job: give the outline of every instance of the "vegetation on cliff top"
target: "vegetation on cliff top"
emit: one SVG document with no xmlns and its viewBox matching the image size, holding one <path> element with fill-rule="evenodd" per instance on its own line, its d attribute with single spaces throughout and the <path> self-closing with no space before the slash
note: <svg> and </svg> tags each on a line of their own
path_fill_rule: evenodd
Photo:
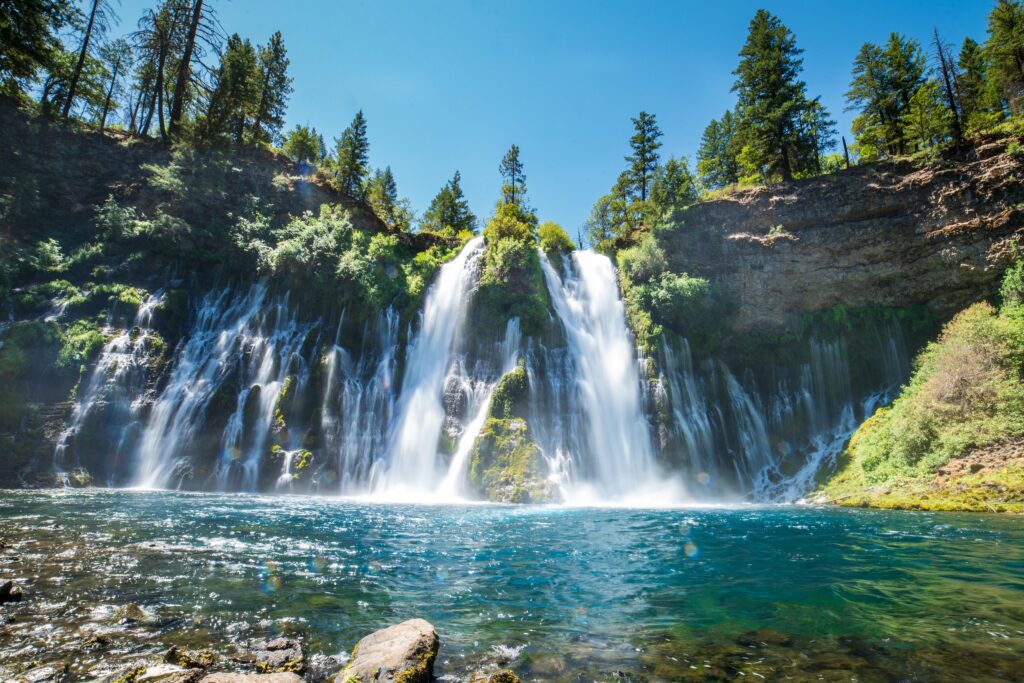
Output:
<svg viewBox="0 0 1024 683">
<path fill-rule="evenodd" d="M 821 490 L 828 499 L 843 503 L 907 507 L 956 507 L 1014 509 L 1024 510 L 1024 460 L 1000 461 L 1000 444 L 1014 444 L 1024 435 L 1024 292 L 1020 262 L 1005 275 L 1001 309 L 980 302 L 963 311 L 946 325 L 937 341 L 928 345 L 916 360 L 914 374 L 892 405 L 878 410 L 852 437 L 834 473 Z M 960 478 L 952 484 L 942 476 L 945 468 L 982 451 L 994 453 L 982 466 L 994 465 L 989 472 Z"/>
</svg>

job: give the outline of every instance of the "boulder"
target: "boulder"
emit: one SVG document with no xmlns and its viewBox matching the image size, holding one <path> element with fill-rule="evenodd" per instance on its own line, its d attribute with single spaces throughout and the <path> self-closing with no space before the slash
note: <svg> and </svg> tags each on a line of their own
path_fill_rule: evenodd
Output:
<svg viewBox="0 0 1024 683">
<path fill-rule="evenodd" d="M 363 638 L 355 647 L 349 664 L 335 677 L 335 683 L 427 683 L 431 680 L 433 664 L 439 648 L 439 638 L 433 626 L 423 619 L 413 619 L 375 632 Z"/>
<path fill-rule="evenodd" d="M 216 654 L 210 649 L 196 650 L 185 650 L 181 649 L 176 646 L 172 646 L 164 655 L 164 661 L 168 663 L 188 668 L 208 669 L 215 664 L 218 658 Z"/>
<path fill-rule="evenodd" d="M 163 663 L 149 667 L 135 677 L 132 683 L 195 683 L 203 676 L 203 670 L 196 668 L 186 668 L 173 664 Z"/>
<path fill-rule="evenodd" d="M 210 674 L 202 678 L 199 683 L 304 683 L 298 675 L 291 673 L 247 674 L 215 673 L 217 674 Z"/>
<path fill-rule="evenodd" d="M 498 671 L 488 672 L 479 672 L 472 675 L 470 679 L 470 683 L 522 683 L 521 679 L 511 670 L 503 669 Z"/>
</svg>

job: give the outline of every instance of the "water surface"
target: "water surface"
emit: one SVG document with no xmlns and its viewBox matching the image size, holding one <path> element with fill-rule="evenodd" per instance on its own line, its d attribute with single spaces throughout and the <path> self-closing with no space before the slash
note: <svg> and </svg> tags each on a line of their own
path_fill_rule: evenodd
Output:
<svg viewBox="0 0 1024 683">
<path fill-rule="evenodd" d="M 18 674 L 28 660 L 66 661 L 75 677 L 90 677 L 128 658 L 149 656 L 174 643 L 231 650 L 234 644 L 276 633 L 297 633 L 313 653 L 345 653 L 365 633 L 408 618 L 423 617 L 435 624 L 443 640 L 436 673 L 456 680 L 483 666 L 509 665 L 522 676 L 542 680 L 643 680 L 726 679 L 750 676 L 781 680 L 1024 680 L 1024 527 L 1018 517 L 846 510 L 792 506 L 658 510 L 543 507 L 382 505 L 322 498 L 89 490 L 7 492 L 0 495 L 1 572 L 27 580 L 25 603 L 3 606 L 4 629 L 0 629 L 0 674 Z M 144 608 L 146 619 L 124 623 L 116 611 L 131 602 Z"/>
</svg>

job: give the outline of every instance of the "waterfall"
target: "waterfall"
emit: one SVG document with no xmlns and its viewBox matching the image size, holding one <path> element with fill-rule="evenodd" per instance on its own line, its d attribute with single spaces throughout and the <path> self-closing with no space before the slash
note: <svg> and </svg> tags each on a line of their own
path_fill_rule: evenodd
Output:
<svg viewBox="0 0 1024 683">
<path fill-rule="evenodd" d="M 466 469 L 472 448 L 486 420 L 493 393 L 503 375 L 515 369 L 518 360 L 521 343 L 521 336 L 518 317 L 508 321 L 504 338 L 499 345 L 499 351 L 501 367 L 499 374 L 494 381 L 483 383 L 483 391 L 473 391 L 471 386 L 469 394 L 473 399 L 467 407 L 474 418 L 466 426 L 459 439 L 446 474 L 440 485 L 438 492 L 440 498 L 447 500 L 458 499 L 464 492 Z"/>
<path fill-rule="evenodd" d="M 565 403 L 570 423 L 561 429 L 577 429 L 582 439 L 571 444 L 574 452 L 566 453 L 564 440 L 551 451 L 551 445 L 541 444 L 552 463 L 552 470 L 564 472 L 573 479 L 562 484 L 569 501 L 611 501 L 635 499 L 651 504 L 654 488 L 667 492 L 663 476 L 659 473 L 641 400 L 641 382 L 636 351 L 626 324 L 623 304 L 619 295 L 614 268 L 608 258 L 589 251 L 577 251 L 564 261 L 564 282 L 546 256 L 541 254 L 543 272 L 554 310 L 565 332 L 570 359 L 557 361 L 551 378 L 560 385 L 554 393 L 571 389 Z"/>
<path fill-rule="evenodd" d="M 289 372 L 298 374 L 300 384 L 308 368 L 298 352 L 312 326 L 299 324 L 289 310 L 287 298 L 272 301 L 265 283 L 258 283 L 242 294 L 227 288 L 208 293 L 200 303 L 189 336 L 177 352 L 170 378 L 152 408 L 138 447 L 135 486 L 147 488 L 173 486 L 189 472 L 191 456 L 195 454 L 196 442 L 207 420 L 210 404 L 220 392 L 234 391 L 234 409 L 221 436 L 221 455 L 212 476 L 218 489 L 239 488 L 249 491 L 256 488 L 261 457 L 268 451 L 267 441 L 278 395 Z"/>
<path fill-rule="evenodd" d="M 395 395 L 394 376 L 396 369 L 398 342 L 398 314 L 390 307 L 363 328 L 362 340 L 374 339 L 376 344 L 368 346 L 355 357 L 341 345 L 341 322 L 333 344 L 325 358 L 325 378 L 319 418 L 325 453 L 333 464 L 321 475 L 324 490 L 351 495 L 365 492 L 374 465 L 380 455 L 381 445 L 387 443 L 388 433 L 394 410 Z"/>
<path fill-rule="evenodd" d="M 162 299 L 162 289 L 148 297 L 139 307 L 131 327 L 121 331 L 105 343 L 74 404 L 68 425 L 60 435 L 53 457 L 53 469 L 59 476 L 79 464 L 76 460 L 68 463 L 69 451 L 74 451 L 74 442 L 88 419 L 97 414 L 100 408 L 105 408 L 105 417 L 116 436 L 106 446 L 111 449 L 114 463 L 118 460 L 126 440 L 137 426 L 140 400 L 148 378 L 151 328 L 154 311 Z"/>
<path fill-rule="evenodd" d="M 391 431 L 385 468 L 374 485 L 376 493 L 404 499 L 434 495 L 443 475 L 438 446 L 445 420 L 444 389 L 471 294 L 478 278 L 479 260 L 483 251 L 483 237 L 476 237 L 469 241 L 455 259 L 441 267 L 438 277 L 428 292 L 424 305 L 420 329 L 408 350 L 396 421 Z"/>
</svg>

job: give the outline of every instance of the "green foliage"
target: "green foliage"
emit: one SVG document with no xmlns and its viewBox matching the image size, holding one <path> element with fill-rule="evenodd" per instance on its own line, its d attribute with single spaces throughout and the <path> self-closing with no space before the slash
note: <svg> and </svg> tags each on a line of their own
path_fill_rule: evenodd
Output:
<svg viewBox="0 0 1024 683">
<path fill-rule="evenodd" d="M 658 166 L 659 156 L 657 150 L 662 146 L 658 139 L 663 135 L 657 124 L 655 116 L 642 111 L 637 118 L 632 119 L 634 133 L 630 139 L 631 154 L 624 158 L 628 164 L 626 172 L 631 188 L 631 193 L 643 201 L 647 200 L 651 179 Z"/>
<path fill-rule="evenodd" d="M 540 246 L 549 256 L 562 253 L 570 252 L 576 248 L 571 239 L 562 227 L 558 224 L 551 221 L 541 222 L 537 229 Z"/>
<path fill-rule="evenodd" d="M 650 191 L 649 214 L 645 222 L 652 225 L 661 217 L 683 209 L 693 204 L 698 200 L 699 194 L 696 180 L 690 171 L 686 159 L 671 157 L 666 163 L 660 166 L 655 170 Z"/>
<path fill-rule="evenodd" d="M 489 417 L 498 419 L 525 418 L 528 410 L 529 388 L 528 376 L 524 365 L 521 361 L 517 368 L 507 373 L 501 378 L 492 395 L 488 413 Z"/>
<path fill-rule="evenodd" d="M 283 143 L 283 151 L 294 161 L 300 164 L 317 165 L 327 157 L 327 152 L 323 137 L 313 127 L 296 125 L 294 129 L 288 132 Z"/>
<path fill-rule="evenodd" d="M 1024 7 L 1019 0 L 998 0 L 989 15 L 988 28 L 988 39 L 985 48 L 989 62 L 989 71 L 993 85 L 1008 104 L 1012 114 L 1018 114 L 1024 111 Z"/>
<path fill-rule="evenodd" d="M 139 219 L 135 207 L 121 207 L 111 194 L 105 202 L 96 209 L 94 223 L 100 232 L 103 239 L 116 241 L 135 234 L 139 225 Z"/>
<path fill-rule="evenodd" d="M 653 278 L 658 276 L 668 268 L 667 260 L 654 235 L 650 233 L 645 233 L 636 245 L 619 251 L 617 255 L 618 266 L 621 274 L 631 283 L 646 284 Z"/>
<path fill-rule="evenodd" d="M 369 171 L 369 146 L 366 121 L 361 110 L 356 115 L 350 125 L 336 141 L 336 152 L 334 162 L 334 168 L 335 178 L 339 189 L 348 196 L 354 199 L 363 199 L 362 194 L 366 178 Z"/>
<path fill-rule="evenodd" d="M 472 301 L 470 314 L 475 326 L 495 334 L 504 327 L 507 320 L 518 317 L 524 331 L 528 334 L 539 329 L 547 318 L 547 295 L 537 249 L 536 216 L 525 211 L 519 203 L 499 203 L 494 216 L 483 231 L 486 242 L 483 268 L 478 289 Z"/>
<path fill-rule="evenodd" d="M 713 190 L 717 190 L 738 182 L 740 175 L 738 156 L 740 152 L 737 135 L 737 123 L 736 118 L 731 111 L 726 111 L 720 120 L 712 120 L 705 129 L 697 155 L 698 163 L 698 175 L 703 186 Z"/>
<path fill-rule="evenodd" d="M 52 69 L 60 51 L 60 41 L 58 37 L 62 30 L 78 17 L 78 11 L 73 5 L 62 0 L 7 0 L 0 16 L 0 94 L 19 95 L 35 82 L 39 71 Z"/>
<path fill-rule="evenodd" d="M 740 165 L 745 167 L 743 174 L 769 180 L 780 178 L 787 181 L 797 176 L 816 171 L 820 152 L 833 144 L 834 124 L 818 101 L 807 97 L 805 83 L 799 79 L 802 68 L 801 50 L 796 47 L 794 34 L 766 10 L 758 10 L 750 24 L 748 39 L 740 52 L 740 63 L 735 72 L 736 80 L 733 89 L 738 95 L 737 113 L 742 151 L 739 156 Z"/>
<path fill-rule="evenodd" d="M 397 188 L 390 166 L 382 170 L 378 169 L 367 181 L 363 193 L 367 203 L 373 211 L 385 224 L 394 229 L 406 231 L 410 229 L 413 217 L 408 200 L 399 200 Z"/>
<path fill-rule="evenodd" d="M 255 112 L 260 96 L 259 60 L 256 49 L 248 39 L 243 39 L 237 34 L 229 36 L 216 75 L 216 86 L 211 96 L 205 127 L 204 138 L 209 141 L 229 141 L 240 144 L 246 140 L 248 129 L 255 116 Z"/>
<path fill-rule="evenodd" d="M 960 108 L 966 132 L 974 133 L 986 130 L 1002 121 L 1004 116 L 1000 101 L 1000 95 L 994 80 L 990 77 L 991 61 L 988 53 L 973 39 L 965 37 L 957 62 L 959 72 L 957 82 Z"/>
<path fill-rule="evenodd" d="M 1005 306 L 1000 314 L 989 304 L 979 303 L 963 311 L 947 324 L 938 341 L 928 345 L 915 362 L 915 373 L 891 407 L 881 409 L 857 431 L 846 449 L 842 480 L 869 487 L 930 478 L 938 467 L 973 448 L 982 447 L 1024 435 L 1024 314 L 1019 306 Z"/>
<path fill-rule="evenodd" d="M 457 170 L 452 178 L 437 194 L 432 200 L 420 223 L 421 230 L 448 236 L 454 236 L 464 232 L 473 233 L 476 229 L 476 217 L 471 211 L 461 187 L 461 175 Z"/>
<path fill-rule="evenodd" d="M 56 367 L 66 369 L 75 369 L 83 373 L 85 367 L 95 356 L 103 346 L 105 342 L 105 338 L 98 324 L 88 319 L 80 319 L 73 322 L 62 335 L 62 344 L 56 360 Z"/>
<path fill-rule="evenodd" d="M 1008 268 L 1003 277 L 1000 290 L 1000 299 L 1004 307 L 1011 306 L 1019 306 L 1024 305 L 1024 261 L 1018 261 L 1009 268 Z"/>
<path fill-rule="evenodd" d="M 544 477 L 546 465 L 540 450 L 532 439 L 526 422 L 521 419 L 503 419 L 489 418 L 477 438 L 470 455 L 468 480 L 470 485 L 477 494 L 491 501 L 511 503 L 530 503 L 547 502 L 551 497 L 550 487 Z"/>
<path fill-rule="evenodd" d="M 520 150 L 518 145 L 513 144 L 500 162 L 498 171 L 503 179 L 502 192 L 502 203 L 516 205 L 522 205 L 525 211 L 526 193 L 525 176 L 523 164 L 520 158 Z"/>
</svg>

